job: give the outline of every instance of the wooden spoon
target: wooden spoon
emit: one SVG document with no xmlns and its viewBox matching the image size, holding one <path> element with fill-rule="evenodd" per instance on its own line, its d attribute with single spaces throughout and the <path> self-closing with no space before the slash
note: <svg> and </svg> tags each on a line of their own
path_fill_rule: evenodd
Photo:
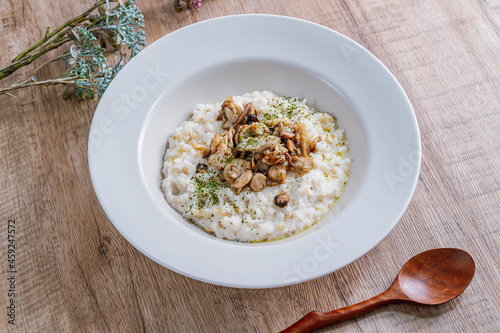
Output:
<svg viewBox="0 0 500 333">
<path fill-rule="evenodd" d="M 475 271 L 475 264 L 471 256 L 463 250 L 451 248 L 441 248 L 423 252 L 415 256 L 405 263 L 393 284 L 383 293 L 368 300 L 349 306 L 326 313 L 312 311 L 281 333 L 299 333 L 311 332 L 322 327 L 356 317 L 367 313 L 389 303 L 398 302 L 405 302 L 428 305 L 435 305 L 444 303 L 456 297 L 465 290 L 473 278 Z"/>
</svg>

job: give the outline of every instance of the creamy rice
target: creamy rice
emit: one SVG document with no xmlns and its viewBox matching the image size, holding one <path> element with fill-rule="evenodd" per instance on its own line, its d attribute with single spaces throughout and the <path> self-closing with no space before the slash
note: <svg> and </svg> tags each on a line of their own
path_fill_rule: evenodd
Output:
<svg viewBox="0 0 500 333">
<path fill-rule="evenodd" d="M 285 98 L 268 91 L 254 92 L 232 97 L 234 103 L 243 108 L 246 103 L 253 103 L 259 120 L 288 117 L 292 124 L 302 123 L 306 126 L 309 138 L 321 137 L 309 155 L 314 161 L 314 167 L 304 175 L 288 171 L 286 179 L 282 184 L 265 187 L 261 192 L 254 192 L 248 186 L 243 188 L 239 194 L 230 185 L 220 181 L 217 174 L 221 171 L 210 165 L 204 174 L 197 172 L 198 163 L 206 163 L 205 152 L 199 147 L 210 147 L 211 141 L 215 134 L 224 132 L 221 121 L 217 120 L 222 102 L 211 104 L 198 104 L 192 115 L 177 128 L 169 139 L 164 160 L 161 188 L 169 204 L 186 219 L 219 238 L 244 242 L 271 240 L 291 236 L 309 227 L 324 217 L 341 194 L 348 179 L 350 164 L 348 156 L 348 146 L 342 129 L 337 129 L 335 119 L 329 114 L 315 111 L 297 98 Z M 287 193 L 290 198 L 286 207 L 277 207 L 273 199 L 281 193 Z"/>
</svg>

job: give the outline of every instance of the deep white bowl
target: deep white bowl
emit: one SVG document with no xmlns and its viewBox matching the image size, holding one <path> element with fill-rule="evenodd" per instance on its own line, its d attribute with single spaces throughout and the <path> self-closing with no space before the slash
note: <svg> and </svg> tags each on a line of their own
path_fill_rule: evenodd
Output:
<svg viewBox="0 0 500 333">
<path fill-rule="evenodd" d="M 386 67 L 360 45 L 340 34 L 317 24 L 288 17 L 269 15 L 238 15 L 207 20 L 173 32 L 150 45 L 131 61 L 116 77 L 106 91 L 95 113 L 89 136 L 89 165 L 94 188 L 105 212 L 120 233 L 140 251 L 152 259 L 174 271 L 202 281 L 232 287 L 257 288 L 283 286 L 306 281 L 332 272 L 359 258 L 380 242 L 394 227 L 406 209 L 416 186 L 420 165 L 420 138 L 415 116 L 404 91 Z M 160 189 L 162 162 L 167 140 L 177 126 L 186 119 L 197 103 L 210 103 L 253 90 L 271 90 L 281 95 L 306 98 L 309 105 L 322 112 L 329 112 L 337 118 L 339 127 L 344 128 L 350 146 L 351 174 L 344 193 L 325 218 L 307 230 L 284 240 L 254 244 L 245 244 L 217 239 L 184 220 L 166 201 Z"/>
</svg>

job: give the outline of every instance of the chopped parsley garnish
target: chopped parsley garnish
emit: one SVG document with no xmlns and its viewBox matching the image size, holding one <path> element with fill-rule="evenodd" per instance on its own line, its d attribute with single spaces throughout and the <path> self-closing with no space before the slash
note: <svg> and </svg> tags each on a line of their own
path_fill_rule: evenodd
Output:
<svg viewBox="0 0 500 333">
<path fill-rule="evenodd" d="M 220 201 L 220 196 L 222 189 L 228 186 L 224 184 L 218 179 L 217 172 L 213 170 L 209 170 L 203 174 L 196 174 L 191 178 L 190 183 L 194 185 L 194 189 L 193 194 L 194 203 L 189 206 L 189 211 L 193 208 L 200 210 L 207 207 L 211 206 L 218 205 Z"/>
<path fill-rule="evenodd" d="M 283 118 L 289 118 L 293 122 L 297 122 L 305 118 L 310 119 L 310 114 L 318 112 L 311 109 L 307 106 L 299 99 L 296 97 L 275 97 L 267 104 L 268 108 L 268 112 L 263 115 L 264 119 L 267 120 Z"/>
</svg>

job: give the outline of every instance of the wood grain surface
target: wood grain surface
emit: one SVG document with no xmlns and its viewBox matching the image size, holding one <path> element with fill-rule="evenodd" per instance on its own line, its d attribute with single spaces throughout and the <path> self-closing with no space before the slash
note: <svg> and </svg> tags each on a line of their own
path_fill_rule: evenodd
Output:
<svg viewBox="0 0 500 333">
<path fill-rule="evenodd" d="M 458 247 L 471 253 L 477 264 L 476 275 L 469 288 L 455 300 L 440 306 L 392 305 L 356 319 L 325 328 L 320 332 L 500 332 L 500 2 L 492 0 L 445 1 L 441 0 L 408 1 L 386 0 L 347 1 L 341 0 L 206 0 L 200 11 L 175 13 L 171 0 L 137 0 L 145 15 L 148 44 L 176 29 L 208 18 L 241 13 L 269 13 L 292 16 L 312 21 L 336 30 L 363 45 L 388 67 L 405 89 L 414 107 L 420 128 L 423 152 L 421 173 L 415 194 L 404 216 L 390 235 L 365 256 L 337 272 L 310 282 L 288 287 L 262 290 L 233 289 L 199 282 L 170 271 L 142 255 L 117 232 L 101 208 L 92 187 L 87 162 L 87 143 L 95 102 L 61 99 L 61 87 L 39 87 L 17 92 L 20 101 L 0 95 L 0 235 L 1 239 L 0 262 L 0 331 L 55 332 L 278 332 L 313 310 L 328 311 L 370 298 L 389 287 L 403 263 L 418 252 L 437 247 Z M 41 38 L 46 25 L 55 27 L 89 7 L 94 1 L 30 0 L 2 0 L 0 4 L 0 63 L 4 65 L 27 46 Z M 8 324 L 7 226 L 9 218 L 16 221 L 16 326 Z M 1 86 L 9 84 L 15 78 L 7 78 Z"/>
</svg>

